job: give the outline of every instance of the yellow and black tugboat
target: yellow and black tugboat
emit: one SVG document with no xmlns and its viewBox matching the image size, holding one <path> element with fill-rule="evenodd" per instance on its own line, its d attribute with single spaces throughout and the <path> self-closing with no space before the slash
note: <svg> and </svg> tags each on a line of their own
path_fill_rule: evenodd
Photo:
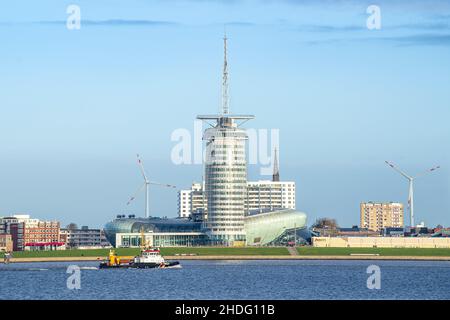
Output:
<svg viewBox="0 0 450 320">
<path fill-rule="evenodd" d="M 109 253 L 108 258 L 104 261 L 100 263 L 99 267 L 100 269 L 109 268 L 127 268 L 129 267 L 132 260 L 131 259 L 127 259 L 123 257 L 117 256 L 115 250 L 111 249 Z"/>
</svg>

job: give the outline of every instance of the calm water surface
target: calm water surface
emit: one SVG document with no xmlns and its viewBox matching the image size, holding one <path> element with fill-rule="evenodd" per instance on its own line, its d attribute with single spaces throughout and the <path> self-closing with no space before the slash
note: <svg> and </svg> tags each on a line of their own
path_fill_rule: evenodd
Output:
<svg viewBox="0 0 450 320">
<path fill-rule="evenodd" d="M 19 263 L 7 265 L 0 264 L 0 299 L 450 299 L 450 262 L 402 261 L 321 261 L 235 261 L 226 260 L 222 261 L 181 261 L 183 267 L 179 269 L 121 270 L 81 270 L 81 290 L 67 290 L 66 282 L 70 274 L 66 273 L 67 267 L 73 263 L 81 267 L 96 267 L 98 262 L 56 263 Z M 373 263 L 381 267 L 381 290 L 368 290 L 366 284 L 368 276 L 365 269 Z"/>
</svg>

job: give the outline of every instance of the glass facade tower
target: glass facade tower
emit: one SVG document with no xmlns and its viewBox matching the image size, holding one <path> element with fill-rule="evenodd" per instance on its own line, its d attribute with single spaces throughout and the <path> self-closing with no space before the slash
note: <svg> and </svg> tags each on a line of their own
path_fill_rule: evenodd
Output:
<svg viewBox="0 0 450 320">
<path fill-rule="evenodd" d="M 205 193 L 207 200 L 208 215 L 204 226 L 211 241 L 217 244 L 231 245 L 237 241 L 245 241 L 244 221 L 245 211 L 245 202 L 247 183 L 247 171 L 246 154 L 245 149 L 247 137 L 245 130 L 238 128 L 233 118 L 222 117 L 217 119 L 217 123 L 215 127 L 206 129 L 203 138 L 206 142 L 205 176 Z"/>
<path fill-rule="evenodd" d="M 245 203 L 247 183 L 246 143 L 247 137 L 245 130 L 241 129 L 238 122 L 245 122 L 253 118 L 253 116 L 239 115 L 233 115 L 229 114 L 228 95 L 227 39 L 225 35 L 224 40 L 224 57 L 222 87 L 222 110 L 220 115 L 198 116 L 197 118 L 205 121 L 212 127 L 205 130 L 203 138 L 206 144 L 204 180 L 205 178 L 205 194 L 207 201 L 207 217 L 204 225 L 204 229 L 213 244 L 235 245 L 239 242 L 245 243 L 244 219 L 245 213 Z M 212 119 L 214 124 L 209 123 Z"/>
</svg>

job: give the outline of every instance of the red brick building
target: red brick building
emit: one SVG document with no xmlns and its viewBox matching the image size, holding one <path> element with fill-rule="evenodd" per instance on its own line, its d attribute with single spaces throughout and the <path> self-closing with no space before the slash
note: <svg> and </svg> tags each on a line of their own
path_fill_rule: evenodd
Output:
<svg viewBox="0 0 450 320">
<path fill-rule="evenodd" d="M 14 251 L 31 250 L 48 250 L 65 249 L 65 244 L 60 239 L 60 223 L 56 221 L 41 221 L 37 219 L 33 219 L 28 215 L 14 215 L 13 217 L 1 218 L 3 225 L 0 229 L 4 229 L 1 233 L 10 234 L 12 238 Z"/>
<path fill-rule="evenodd" d="M 56 221 L 39 221 L 35 222 L 25 222 L 24 235 L 24 250 L 55 250 L 64 245 L 64 243 L 60 241 L 60 223 Z"/>
</svg>

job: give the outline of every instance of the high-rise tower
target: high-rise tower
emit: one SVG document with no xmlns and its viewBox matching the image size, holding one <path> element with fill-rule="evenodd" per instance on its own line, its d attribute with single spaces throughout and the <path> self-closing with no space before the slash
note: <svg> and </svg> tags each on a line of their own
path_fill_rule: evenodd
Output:
<svg viewBox="0 0 450 320">
<path fill-rule="evenodd" d="M 204 225 L 205 230 L 214 244 L 232 245 L 237 241 L 245 241 L 244 221 L 245 211 L 244 201 L 246 196 L 247 180 L 246 143 L 247 135 L 244 129 L 240 128 L 241 125 L 254 117 L 250 115 L 233 115 L 229 113 L 228 83 L 227 38 L 225 34 L 224 39 L 224 55 L 222 89 L 222 109 L 219 115 L 201 115 L 196 118 L 204 121 L 212 127 L 205 130 L 203 139 L 206 143 L 206 147 L 204 173 L 208 215 Z"/>
</svg>

